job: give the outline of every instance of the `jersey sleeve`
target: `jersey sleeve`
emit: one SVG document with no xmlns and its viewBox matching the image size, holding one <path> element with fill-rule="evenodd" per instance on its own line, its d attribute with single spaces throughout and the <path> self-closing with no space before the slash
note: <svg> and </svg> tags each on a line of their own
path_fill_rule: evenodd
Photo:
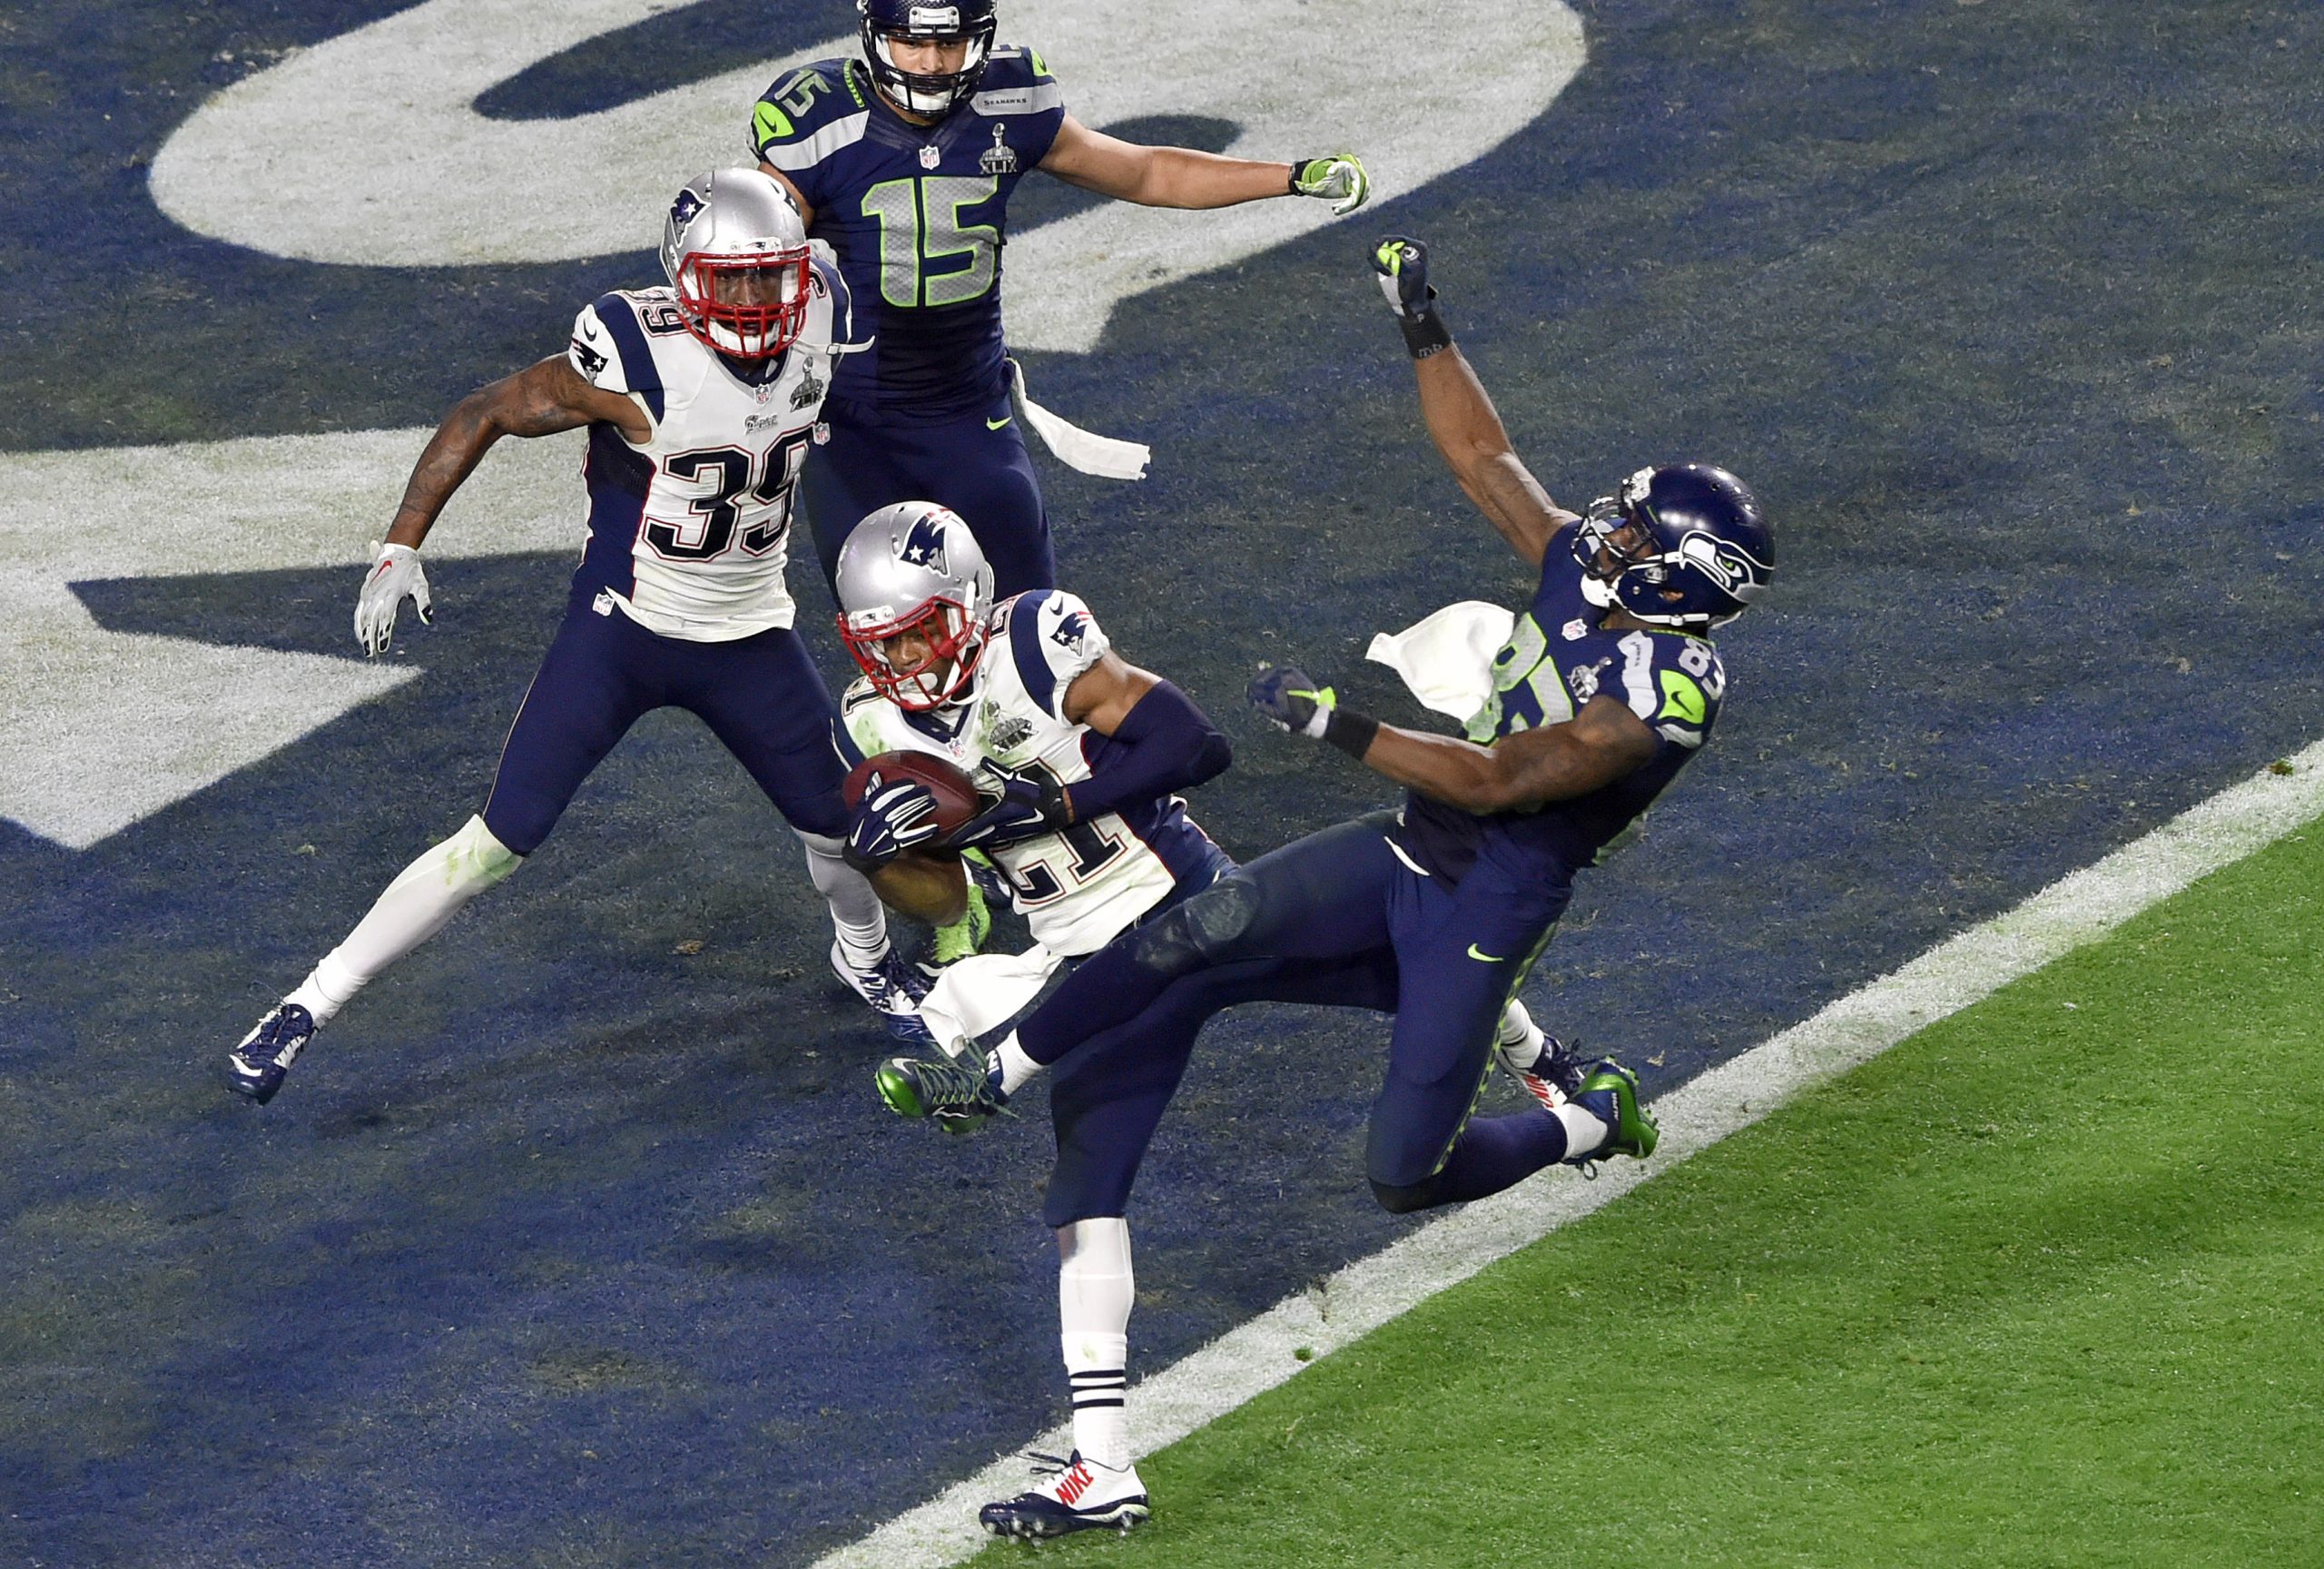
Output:
<svg viewBox="0 0 2324 1569">
<path fill-rule="evenodd" d="M 592 385 L 606 391 L 625 394 L 632 390 L 621 352 L 613 333 L 600 310 L 603 299 L 583 308 L 575 320 L 566 356 L 576 372 Z"/>
<path fill-rule="evenodd" d="M 843 692 L 840 706 L 843 728 L 862 756 L 870 757 L 900 748 L 889 727 L 889 719 L 894 711 L 891 705 L 881 696 L 866 678 L 859 677 Z"/>
<path fill-rule="evenodd" d="M 1014 601 L 1008 631 L 1009 655 L 1014 661 L 1020 680 L 1031 700 L 1060 723 L 1068 723 L 1062 710 L 1066 694 L 1074 680 L 1097 664 L 1110 648 L 1109 640 L 1085 604 L 1073 595 L 1054 588 L 1027 592 Z"/>
<path fill-rule="evenodd" d="M 783 173 L 811 207 L 819 209 L 827 204 L 825 165 L 832 153 L 860 138 L 870 109 L 844 60 L 823 60 L 803 66 L 772 84 L 754 106 L 748 140 L 756 158 Z"/>
<path fill-rule="evenodd" d="M 1724 667 L 1710 642 L 1700 637 L 1654 635 L 1632 631 L 1620 639 L 1621 670 L 1620 681 L 1600 686 L 1600 692 L 1618 696 L 1664 741 L 1691 751 L 1700 746 L 1709 733 L 1724 699 Z"/>
</svg>

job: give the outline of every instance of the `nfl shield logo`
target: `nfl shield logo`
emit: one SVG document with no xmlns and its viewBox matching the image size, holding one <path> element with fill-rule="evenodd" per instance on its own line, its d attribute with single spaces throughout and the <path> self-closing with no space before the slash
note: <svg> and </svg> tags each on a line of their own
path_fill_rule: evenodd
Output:
<svg viewBox="0 0 2324 1569">
<path fill-rule="evenodd" d="M 923 145 L 919 151 L 919 161 L 923 168 L 933 170 L 938 166 L 940 161 L 940 152 L 933 145 Z"/>
</svg>

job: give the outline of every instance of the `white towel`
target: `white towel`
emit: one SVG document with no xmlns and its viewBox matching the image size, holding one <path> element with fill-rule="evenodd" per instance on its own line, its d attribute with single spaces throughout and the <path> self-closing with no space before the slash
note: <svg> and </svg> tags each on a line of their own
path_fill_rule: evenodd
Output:
<svg viewBox="0 0 2324 1569">
<path fill-rule="evenodd" d="M 1462 601 L 1443 607 L 1401 633 L 1374 635 L 1365 658 L 1393 668 L 1418 700 L 1429 709 L 1465 721 L 1482 708 L 1493 692 L 1492 666 L 1499 650 L 1508 642 L 1516 618 L 1512 611 L 1486 602 Z"/>
<path fill-rule="evenodd" d="M 1024 1011 L 1063 962 L 1063 957 L 1037 942 L 1019 954 L 979 954 L 957 961 L 945 969 L 921 1004 L 921 1015 L 947 1053 L 958 1058 L 970 1050 L 974 1039 Z"/>
<path fill-rule="evenodd" d="M 1147 445 L 1095 435 L 1076 426 L 1032 401 L 1027 393 L 1023 368 L 1013 359 L 1009 360 L 1012 405 L 1026 425 L 1039 435 L 1053 455 L 1071 469 L 1098 477 L 1135 480 L 1143 479 L 1152 452 Z"/>
</svg>

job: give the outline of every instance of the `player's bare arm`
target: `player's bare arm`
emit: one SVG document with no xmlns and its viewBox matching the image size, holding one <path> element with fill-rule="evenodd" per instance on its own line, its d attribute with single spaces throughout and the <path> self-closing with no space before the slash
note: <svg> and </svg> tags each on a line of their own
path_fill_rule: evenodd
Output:
<svg viewBox="0 0 2324 1569">
<path fill-rule="evenodd" d="M 1064 717 L 1109 736 L 1114 735 L 1131 710 L 1159 683 L 1159 676 L 1128 663 L 1109 648 L 1096 664 L 1074 679 L 1067 690 L 1063 705 Z"/>
<path fill-rule="evenodd" d="M 632 398 L 589 385 L 560 353 L 470 393 L 451 410 L 430 439 L 417 462 L 387 537 L 387 543 L 418 548 L 448 499 L 494 443 L 505 436 L 540 437 L 600 421 L 612 422 L 631 443 L 642 446 L 653 438 L 652 420 Z"/>
<path fill-rule="evenodd" d="M 1654 758 L 1658 743 L 1652 730 L 1619 699 L 1604 694 L 1585 704 L 1571 720 L 1517 733 L 1486 747 L 1458 738 L 1381 725 L 1360 759 L 1375 772 L 1452 806 L 1479 814 L 1535 810 L 1552 803 L 1588 794 L 1627 775 Z"/>
<path fill-rule="evenodd" d="M 1117 199 L 1151 207 L 1211 209 L 1296 192 L 1293 183 L 1301 165 L 1237 159 L 1193 149 L 1133 143 L 1086 127 L 1068 113 L 1064 115 L 1053 143 L 1039 167 L 1066 183 Z"/>
<path fill-rule="evenodd" d="M 1558 506 L 1517 456 L 1493 403 L 1436 312 L 1436 290 L 1429 283 L 1427 247 L 1418 240 L 1391 235 L 1375 244 L 1372 263 L 1384 294 L 1395 312 L 1414 363 L 1423 414 L 1432 439 L 1463 491 L 1523 559 L 1538 567 L 1552 537 L 1578 516 Z"/>
</svg>

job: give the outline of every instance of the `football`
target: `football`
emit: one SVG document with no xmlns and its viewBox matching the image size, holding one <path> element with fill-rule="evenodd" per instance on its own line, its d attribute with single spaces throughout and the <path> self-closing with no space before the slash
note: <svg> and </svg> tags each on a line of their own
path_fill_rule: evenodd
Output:
<svg viewBox="0 0 2324 1569">
<path fill-rule="evenodd" d="M 890 781 L 903 776 L 924 784 L 937 802 L 935 819 L 940 835 L 952 834 L 980 814 L 984 804 L 974 780 L 967 772 L 944 758 L 915 750 L 879 754 L 856 764 L 842 784 L 842 801 L 851 812 L 856 808 L 874 775 Z"/>
</svg>

